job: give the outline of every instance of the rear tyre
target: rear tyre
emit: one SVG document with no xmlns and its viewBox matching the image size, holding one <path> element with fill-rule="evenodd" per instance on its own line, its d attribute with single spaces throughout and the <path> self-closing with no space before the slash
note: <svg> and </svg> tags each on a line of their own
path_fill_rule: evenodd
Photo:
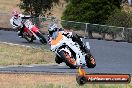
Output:
<svg viewBox="0 0 132 88">
<path fill-rule="evenodd" d="M 34 39 L 32 35 L 32 37 L 26 33 L 23 33 L 23 38 L 25 38 L 28 42 L 32 43 L 30 42 L 33 42 Z"/>
<path fill-rule="evenodd" d="M 66 64 L 68 66 L 72 69 L 76 69 L 77 65 L 76 67 L 76 61 L 74 57 L 70 57 L 70 55 L 68 54 L 69 53 L 63 50 L 61 52 L 60 50 L 60 55 L 63 59 L 63 60 Z"/>
<path fill-rule="evenodd" d="M 86 63 L 88 68 L 94 68 L 96 65 L 96 63 L 94 58 L 91 53 L 88 53 L 85 57 Z"/>
</svg>

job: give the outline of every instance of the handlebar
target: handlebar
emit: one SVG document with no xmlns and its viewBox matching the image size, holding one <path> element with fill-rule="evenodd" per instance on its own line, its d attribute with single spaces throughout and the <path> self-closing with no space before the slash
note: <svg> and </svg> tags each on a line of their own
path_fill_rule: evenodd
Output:
<svg viewBox="0 0 132 88">
<path fill-rule="evenodd" d="M 31 16 L 32 17 L 22 17 L 22 19 L 24 19 L 35 18 Z"/>
</svg>

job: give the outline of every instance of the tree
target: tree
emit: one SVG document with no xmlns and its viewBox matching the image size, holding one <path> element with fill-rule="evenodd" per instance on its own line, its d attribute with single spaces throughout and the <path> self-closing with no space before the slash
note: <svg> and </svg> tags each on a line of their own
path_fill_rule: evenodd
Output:
<svg viewBox="0 0 132 88">
<path fill-rule="evenodd" d="M 20 8 L 25 10 L 24 11 L 24 12 L 32 15 L 38 17 L 39 15 L 43 15 L 46 11 L 47 13 L 47 10 L 50 10 L 53 6 L 54 4 L 58 4 L 59 2 L 59 0 L 19 0 L 21 1 L 19 5 Z"/>
<path fill-rule="evenodd" d="M 105 24 L 105 23 L 108 18 L 108 17 L 111 13 L 112 12 L 116 9 L 118 8 L 118 9 L 122 8 L 120 6 L 122 0 L 69 0 L 69 4 L 67 5 L 66 9 L 63 14 L 62 19 L 64 20 L 68 20 L 75 21 L 84 22 L 98 24 Z M 90 37 L 92 37 L 92 32 L 93 31 L 89 30 Z"/>
<path fill-rule="evenodd" d="M 68 0 L 71 2 L 67 5 L 66 9 L 63 14 L 62 19 L 64 20 L 68 20 L 79 21 L 86 22 L 95 23 L 104 24 L 111 12 L 115 10 L 113 9 L 120 8 L 120 4 L 121 0 Z"/>
</svg>

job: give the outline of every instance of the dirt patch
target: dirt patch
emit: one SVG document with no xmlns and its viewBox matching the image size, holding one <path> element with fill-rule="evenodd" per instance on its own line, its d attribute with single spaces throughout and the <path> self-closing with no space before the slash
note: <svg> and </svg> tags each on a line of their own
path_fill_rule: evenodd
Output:
<svg viewBox="0 0 132 88">
<path fill-rule="evenodd" d="M 10 22 L 9 21 L 12 15 L 13 14 L 11 14 L 13 10 L 17 10 L 20 11 L 19 7 L 16 5 L 21 1 L 19 0 L 0 0 L 0 27 L 3 28 L 11 28 Z"/>
<path fill-rule="evenodd" d="M 25 85 L 34 85 L 39 83 L 40 84 L 51 84 L 51 83 L 55 85 L 66 85 L 76 82 L 75 80 L 75 76 L 73 75 L 51 75 L 43 74 L 45 75 L 39 74 L 34 75 L 36 74 L 0 74 L 0 87 L 6 88 L 10 88 L 12 86 L 16 86 L 16 87 L 17 88 L 17 86 Z"/>
</svg>

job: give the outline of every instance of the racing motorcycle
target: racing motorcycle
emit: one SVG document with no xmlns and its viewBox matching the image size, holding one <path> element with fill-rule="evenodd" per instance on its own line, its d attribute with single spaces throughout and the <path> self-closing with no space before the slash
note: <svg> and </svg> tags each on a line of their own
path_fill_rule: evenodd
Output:
<svg viewBox="0 0 132 88">
<path fill-rule="evenodd" d="M 95 60 L 93 56 L 90 52 L 90 48 L 89 42 L 86 42 L 86 45 L 89 50 L 89 52 L 86 53 L 85 51 L 81 49 L 80 45 L 76 42 L 72 41 L 72 39 L 73 38 L 69 37 L 62 32 L 58 32 L 58 37 L 57 35 L 56 39 L 51 39 L 50 41 L 51 51 L 55 52 L 56 55 L 55 60 L 57 64 L 59 64 L 63 62 L 65 62 L 67 66 L 68 66 L 73 69 L 74 69 L 80 66 L 84 66 L 82 67 L 87 66 L 89 68 L 93 68 L 97 65 L 96 64 Z"/>
<path fill-rule="evenodd" d="M 31 19 L 23 19 L 23 24 L 24 28 L 23 37 L 24 38 L 29 42 L 32 42 L 37 39 L 38 40 L 43 44 L 47 44 L 47 42 L 45 38 L 41 32 L 40 32 L 38 27 L 37 27 L 32 23 Z"/>
</svg>

